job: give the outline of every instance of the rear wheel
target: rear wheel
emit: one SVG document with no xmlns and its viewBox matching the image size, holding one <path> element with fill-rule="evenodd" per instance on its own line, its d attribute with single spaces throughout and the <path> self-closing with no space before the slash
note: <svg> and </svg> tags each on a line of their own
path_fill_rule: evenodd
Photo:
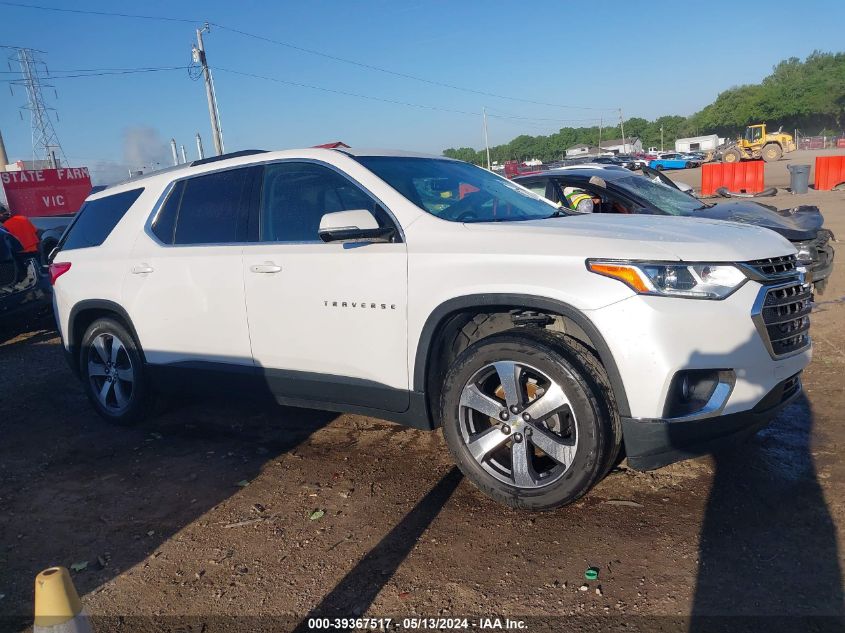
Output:
<svg viewBox="0 0 845 633">
<path fill-rule="evenodd" d="M 143 364 L 136 341 L 121 323 L 114 319 L 104 318 L 94 321 L 88 328 L 83 338 L 80 354 L 80 370 L 84 380 L 86 393 L 91 403 L 101 416 L 112 422 L 125 424 L 140 421 L 147 413 L 150 399 L 148 386 L 143 369 Z"/>
<path fill-rule="evenodd" d="M 773 162 L 779 160 L 782 156 L 782 149 L 778 144 L 774 143 L 769 143 L 763 147 L 761 154 L 764 161 L 767 162 Z"/>
<path fill-rule="evenodd" d="M 498 501 L 514 507 L 535 510 L 550 509 L 572 502 L 588 491 L 609 469 L 619 452 L 621 440 L 619 421 L 606 375 L 601 365 L 588 349 L 573 339 L 545 331 L 519 328 L 488 337 L 467 348 L 456 360 L 445 380 L 441 404 L 444 437 L 456 462 L 463 472 L 480 490 Z"/>
<path fill-rule="evenodd" d="M 733 163 L 740 162 L 742 157 L 741 153 L 736 148 L 732 148 L 725 151 L 723 155 L 723 162 L 728 163 Z"/>
</svg>

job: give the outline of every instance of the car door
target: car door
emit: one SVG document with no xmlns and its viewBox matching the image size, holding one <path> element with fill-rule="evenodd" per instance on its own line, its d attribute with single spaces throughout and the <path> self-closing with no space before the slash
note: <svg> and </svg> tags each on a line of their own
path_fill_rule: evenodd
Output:
<svg viewBox="0 0 845 633">
<path fill-rule="evenodd" d="M 123 290 L 124 304 L 131 317 L 149 364 L 175 367 L 224 370 L 253 367 L 244 297 L 241 251 L 247 236 L 248 212 L 256 168 L 237 168 L 208 173 L 177 181 L 171 187 L 134 244 Z"/>
<path fill-rule="evenodd" d="M 400 412 L 408 408 L 407 329 L 407 252 L 397 225 L 391 242 L 323 243 L 317 232 L 323 214 L 343 210 L 368 209 L 383 227 L 395 222 L 379 202 L 349 178 L 327 165 L 303 161 L 285 161 L 265 165 L 259 214 L 260 242 L 246 246 L 243 255 L 246 296 L 253 359 L 277 397 L 291 403 L 303 401 L 372 407 Z"/>
</svg>

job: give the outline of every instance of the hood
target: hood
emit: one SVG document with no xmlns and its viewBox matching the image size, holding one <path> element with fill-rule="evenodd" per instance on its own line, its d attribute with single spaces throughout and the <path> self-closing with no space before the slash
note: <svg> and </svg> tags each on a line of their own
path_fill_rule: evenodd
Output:
<svg viewBox="0 0 845 633">
<path fill-rule="evenodd" d="M 781 236 L 769 230 L 752 225 L 697 218 L 666 216 L 599 214 L 585 214 L 526 221 L 482 223 L 468 223 L 464 225 L 468 231 L 491 238 L 501 237 L 502 245 L 485 243 L 486 248 L 515 248 L 536 253 L 561 254 L 596 258 L 725 262 L 748 261 L 791 254 L 795 252 L 795 248 Z"/>
<path fill-rule="evenodd" d="M 747 200 L 733 200 L 724 202 L 719 202 L 708 208 L 701 209 L 695 212 L 695 217 L 722 220 L 765 227 L 782 235 L 790 241 L 800 241 L 814 239 L 824 220 L 817 206 L 804 205 L 784 210 L 779 210 L 774 207 Z"/>
</svg>

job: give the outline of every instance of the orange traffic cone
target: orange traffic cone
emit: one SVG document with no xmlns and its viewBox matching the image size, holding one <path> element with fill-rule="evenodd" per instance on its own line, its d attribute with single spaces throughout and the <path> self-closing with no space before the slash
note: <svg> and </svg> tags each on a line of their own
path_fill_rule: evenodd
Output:
<svg viewBox="0 0 845 633">
<path fill-rule="evenodd" d="M 51 567 L 38 574 L 35 581 L 35 612 L 33 633 L 92 633 L 89 619 L 83 608 L 67 569 L 63 567 Z"/>
</svg>

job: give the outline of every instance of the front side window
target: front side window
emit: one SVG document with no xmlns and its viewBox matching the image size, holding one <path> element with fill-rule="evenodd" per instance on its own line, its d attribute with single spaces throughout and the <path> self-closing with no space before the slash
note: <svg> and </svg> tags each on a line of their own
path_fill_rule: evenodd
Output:
<svg viewBox="0 0 845 633">
<path fill-rule="evenodd" d="M 337 211 L 365 209 L 373 213 L 381 224 L 386 221 L 384 213 L 373 199 L 348 179 L 329 168 L 318 164 L 302 162 L 283 162 L 269 165 L 265 167 L 261 207 L 261 240 L 273 242 L 321 242 L 318 231 L 323 215 Z"/>
<path fill-rule="evenodd" d="M 251 181 L 249 168 L 239 168 L 206 174 L 185 180 L 180 202 L 176 213 L 173 243 L 179 245 L 229 243 L 246 241 L 247 229 L 247 218 L 246 209 L 249 186 Z M 162 232 L 165 236 L 169 228 L 165 223 L 162 228 Z M 171 195 L 165 207 L 170 207 Z M 162 209 L 170 213 L 169 208 Z"/>
<path fill-rule="evenodd" d="M 143 187 L 133 190 L 122 192 L 86 202 L 77 213 L 72 223 L 63 236 L 58 246 L 59 250 L 69 250 L 100 246 L 134 203 L 143 191 Z"/>
<path fill-rule="evenodd" d="M 374 156 L 356 158 L 359 162 L 423 210 L 441 219 L 459 222 L 480 222 L 515 221 L 548 218 L 556 212 L 555 206 L 544 198 L 484 169 L 465 163 L 443 159 L 407 157 Z"/>
<path fill-rule="evenodd" d="M 547 181 L 544 179 L 540 180 L 522 181 L 521 180 L 520 184 L 536 194 L 540 196 L 546 197 L 547 189 Z"/>
</svg>

